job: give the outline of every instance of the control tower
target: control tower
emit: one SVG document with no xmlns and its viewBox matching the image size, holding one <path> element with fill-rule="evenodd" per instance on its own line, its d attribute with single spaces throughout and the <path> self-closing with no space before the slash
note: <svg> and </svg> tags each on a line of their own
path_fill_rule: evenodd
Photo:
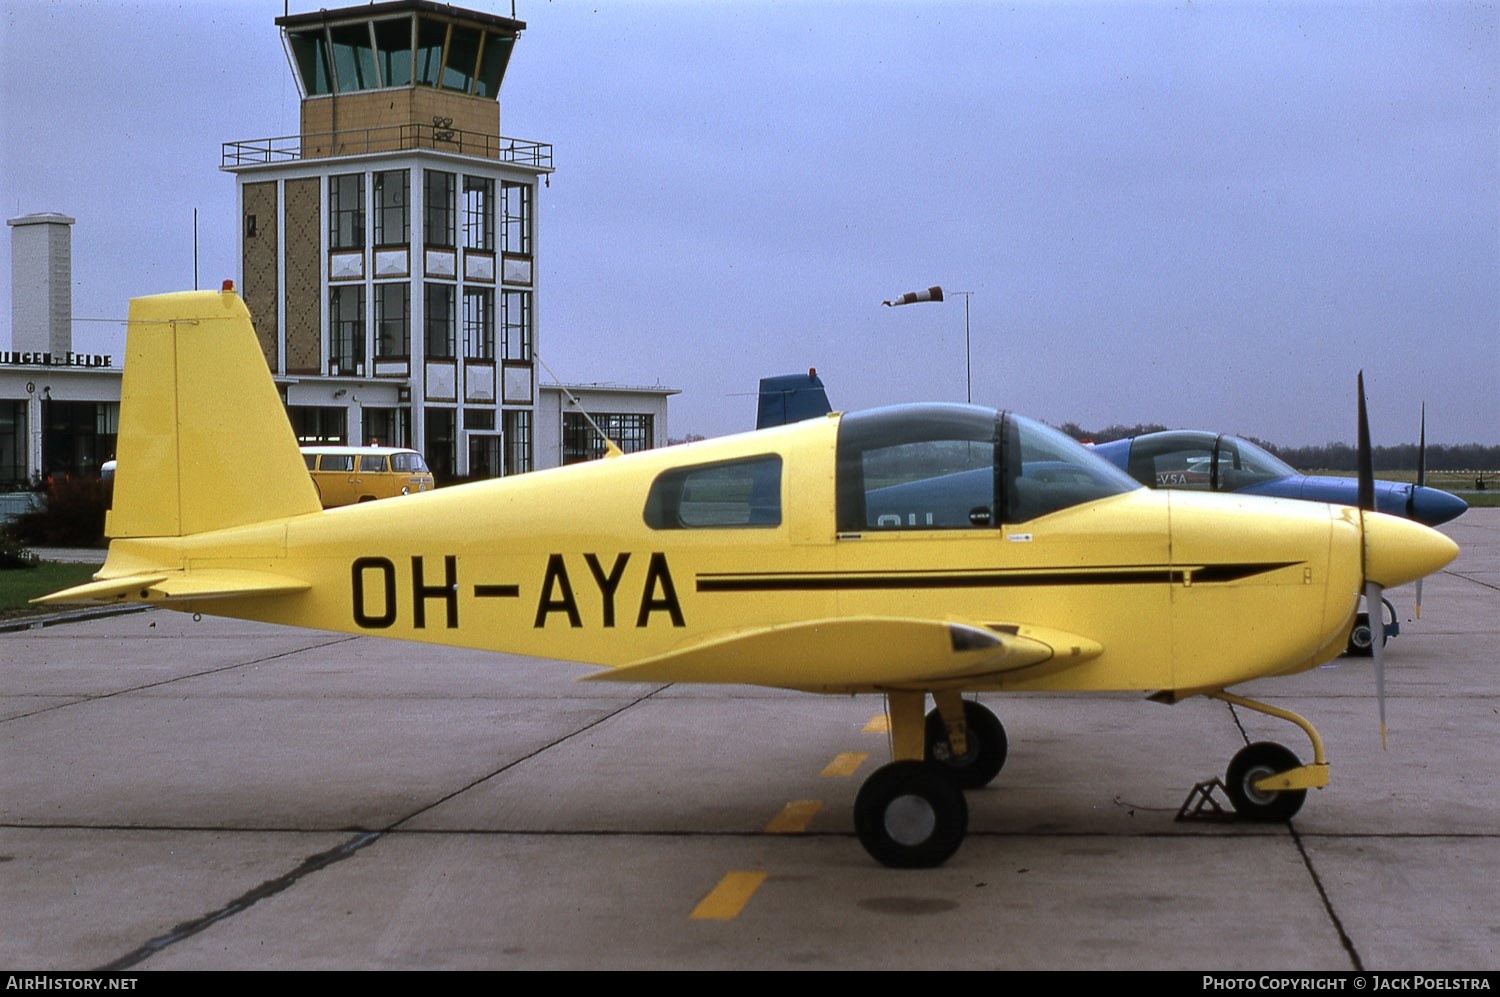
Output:
<svg viewBox="0 0 1500 997">
<path fill-rule="evenodd" d="M 536 407 L 536 184 L 553 171 L 551 145 L 501 136 L 499 93 L 524 22 L 423 0 L 395 0 L 276 18 L 301 96 L 300 135 L 224 143 L 220 167 L 237 177 L 242 242 L 240 286 L 270 368 L 284 391 L 294 428 L 303 442 L 406 445 L 421 449 L 439 476 L 491 476 L 533 468 Z"/>
</svg>

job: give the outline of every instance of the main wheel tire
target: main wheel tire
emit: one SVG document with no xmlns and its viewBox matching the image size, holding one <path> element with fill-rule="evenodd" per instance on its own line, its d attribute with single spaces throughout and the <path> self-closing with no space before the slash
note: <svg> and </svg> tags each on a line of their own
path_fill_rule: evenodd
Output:
<svg viewBox="0 0 1500 997">
<path fill-rule="evenodd" d="M 1361 612 L 1357 614 L 1355 623 L 1350 635 L 1345 654 L 1352 657 L 1368 657 L 1372 655 L 1374 633 L 1368 613 Z"/>
<path fill-rule="evenodd" d="M 1288 820 L 1299 811 L 1306 797 L 1306 790 L 1259 791 L 1253 787 L 1258 779 L 1297 768 L 1301 763 L 1295 754 L 1281 745 L 1269 742 L 1256 742 L 1242 749 L 1234 756 L 1228 768 L 1225 781 L 1227 792 L 1237 814 L 1248 820 L 1272 822 Z"/>
<path fill-rule="evenodd" d="M 879 768 L 866 779 L 857 796 L 854 808 L 855 829 L 861 843 L 873 858 L 890 868 L 927 868 L 939 866 L 956 852 L 966 835 L 968 811 L 962 791 L 938 765 L 913 760 L 895 761 Z"/>
<path fill-rule="evenodd" d="M 927 761 L 941 766 L 962 789 L 975 789 L 985 786 L 995 778 L 1004 766 L 1008 755 L 1008 741 L 1003 725 L 992 711 L 976 702 L 965 700 L 963 705 L 967 736 L 967 751 L 962 755 L 954 755 L 949 742 L 946 724 L 937 709 L 927 715 L 925 727 L 925 757 Z"/>
</svg>

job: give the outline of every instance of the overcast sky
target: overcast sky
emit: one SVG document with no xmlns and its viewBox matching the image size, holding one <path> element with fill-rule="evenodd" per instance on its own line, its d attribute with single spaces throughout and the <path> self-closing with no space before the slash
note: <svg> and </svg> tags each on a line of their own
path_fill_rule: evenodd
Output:
<svg viewBox="0 0 1500 997">
<path fill-rule="evenodd" d="M 516 0 L 515 15 L 527 23 L 500 95 L 503 133 L 554 144 L 557 171 L 539 197 L 539 353 L 565 381 L 675 385 L 670 432 L 716 435 L 751 427 L 757 378 L 817 366 L 839 408 L 966 397 L 964 299 L 883 309 L 881 300 L 931 285 L 970 292 L 974 401 L 1093 427 L 1144 422 L 1245 433 L 1289 445 L 1354 439 L 1354 372 L 1365 368 L 1376 442 L 1415 441 L 1420 402 L 1427 400 L 1430 441 L 1500 443 L 1500 15 L 1495 3 L 1320 3 L 592 2 Z M 283 0 L 118 3 L 0 0 L 0 203 L 7 217 L 48 210 L 73 215 L 74 316 L 122 318 L 129 297 L 193 286 L 193 210 L 198 208 L 201 285 L 239 274 L 234 177 L 218 170 L 222 142 L 296 134 L 299 98 L 275 28 Z M 78 321 L 75 343 L 119 353 L 119 326 Z M 10 326 L 9 230 L 0 247 L 0 344 Z M 470 8 L 510 16 L 511 2 L 475 2 Z M 292 0 L 294 14 L 324 5 Z"/>
</svg>

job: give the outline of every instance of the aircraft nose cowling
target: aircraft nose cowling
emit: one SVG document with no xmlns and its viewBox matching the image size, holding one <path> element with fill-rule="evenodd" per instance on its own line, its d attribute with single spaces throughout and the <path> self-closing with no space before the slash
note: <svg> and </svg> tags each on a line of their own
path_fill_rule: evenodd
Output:
<svg viewBox="0 0 1500 997">
<path fill-rule="evenodd" d="M 1367 513 L 1364 518 L 1366 579 L 1387 588 L 1409 583 L 1441 569 L 1457 556 L 1459 548 L 1451 539 L 1422 524 L 1405 519 L 1377 513 Z"/>
<path fill-rule="evenodd" d="M 1456 495 L 1437 489 L 1424 486 L 1414 486 L 1409 500 L 1408 513 L 1411 518 L 1431 526 L 1447 522 L 1459 516 L 1468 509 L 1467 503 Z"/>
</svg>

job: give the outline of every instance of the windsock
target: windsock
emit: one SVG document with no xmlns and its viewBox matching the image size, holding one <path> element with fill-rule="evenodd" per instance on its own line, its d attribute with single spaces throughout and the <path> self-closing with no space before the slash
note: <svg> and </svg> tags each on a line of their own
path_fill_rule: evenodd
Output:
<svg viewBox="0 0 1500 997">
<path fill-rule="evenodd" d="M 941 302 L 945 299 L 941 287 L 933 286 L 923 291 L 909 292 L 894 299 L 881 302 L 885 306 L 895 306 L 928 301 Z"/>
</svg>

